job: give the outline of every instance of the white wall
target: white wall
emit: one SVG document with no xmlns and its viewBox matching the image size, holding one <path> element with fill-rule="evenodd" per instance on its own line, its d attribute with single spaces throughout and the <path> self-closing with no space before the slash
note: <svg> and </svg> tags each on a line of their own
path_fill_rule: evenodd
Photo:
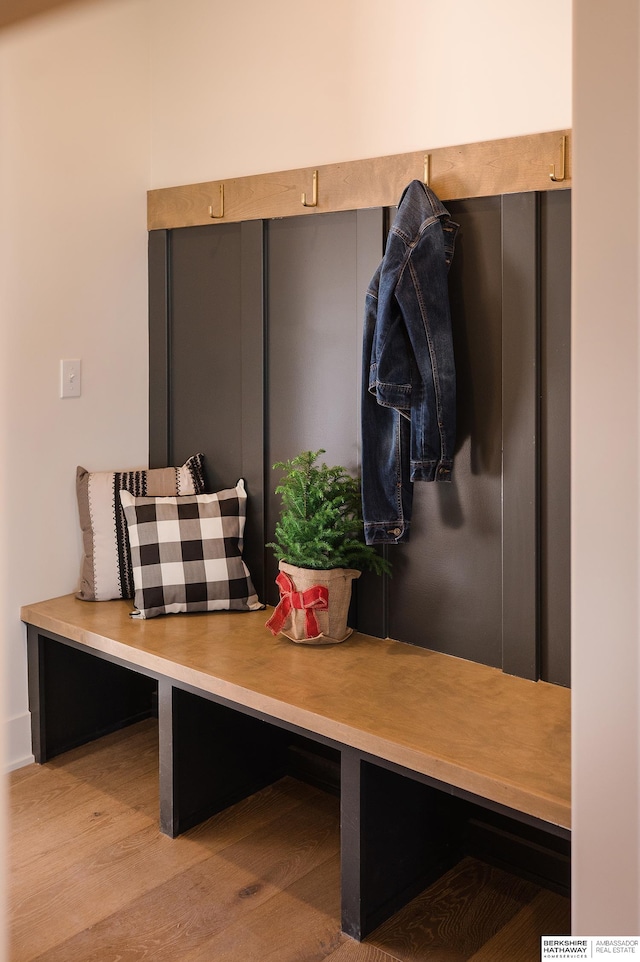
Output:
<svg viewBox="0 0 640 962">
<path fill-rule="evenodd" d="M 615 0 L 605 6 L 598 0 L 575 0 L 575 53 L 573 255 L 573 489 L 572 604 L 573 634 L 573 923 L 575 932 L 594 935 L 640 935 L 640 674 L 638 586 L 640 573 L 639 530 L 640 436 L 639 308 L 640 157 L 640 14 L 636 0 Z"/>
<path fill-rule="evenodd" d="M 267 3 L 227 3 L 208 0 L 153 0 L 154 92 L 152 186 L 159 187 L 368 157 L 562 128 L 571 123 L 571 0 L 543 0 L 515 3 L 510 0 L 458 0 L 455 4 L 426 0 L 277 0 Z"/>
<path fill-rule="evenodd" d="M 0 114 L 3 144 L 0 153 L 1 371 L 0 380 L 2 476 L 1 630 L 7 677 L 6 706 L 9 766 L 19 765 L 31 757 L 29 718 L 27 710 L 25 638 L 18 611 L 21 604 L 75 590 L 79 569 L 80 540 L 74 484 L 77 463 L 96 469 L 147 463 L 147 381 L 146 232 L 145 193 L 148 185 L 150 132 L 149 103 L 148 0 L 113 0 L 54 13 L 3 32 L 0 42 Z M 84 382 L 80 399 L 59 399 L 59 359 L 81 357 Z"/>
</svg>

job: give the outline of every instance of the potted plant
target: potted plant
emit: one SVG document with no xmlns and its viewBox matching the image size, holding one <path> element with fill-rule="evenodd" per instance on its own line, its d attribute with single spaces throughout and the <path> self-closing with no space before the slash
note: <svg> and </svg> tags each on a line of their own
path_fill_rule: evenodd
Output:
<svg viewBox="0 0 640 962">
<path fill-rule="evenodd" d="M 282 633 L 293 641 L 309 644 L 325 644 L 343 642 L 351 633 L 347 621 L 353 580 L 359 577 L 364 568 L 379 574 L 390 571 L 390 565 L 375 549 L 364 542 L 359 479 L 354 478 L 341 466 L 328 467 L 325 463 L 317 463 L 324 450 L 313 451 L 306 451 L 285 462 L 278 462 L 272 467 L 286 472 L 275 490 L 281 497 L 282 509 L 275 530 L 275 542 L 269 543 L 279 564 L 278 586 L 280 590 L 280 601 L 267 625 L 274 634 Z"/>
</svg>

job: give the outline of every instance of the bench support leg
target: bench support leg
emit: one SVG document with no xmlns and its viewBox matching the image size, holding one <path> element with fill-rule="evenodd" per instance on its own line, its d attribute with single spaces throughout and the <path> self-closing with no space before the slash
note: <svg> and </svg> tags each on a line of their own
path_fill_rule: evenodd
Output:
<svg viewBox="0 0 640 962">
<path fill-rule="evenodd" d="M 160 828 L 164 834 L 175 837 L 207 818 L 283 776 L 285 769 L 286 734 L 268 723 L 176 686 L 169 679 L 161 678 L 159 684 L 160 790 Z"/>
<path fill-rule="evenodd" d="M 341 826 L 342 876 L 342 930 L 351 937 L 360 940 L 445 872 L 460 858 L 457 825 L 457 800 L 433 788 L 365 761 L 353 750 L 345 749 L 342 754 Z"/>
</svg>

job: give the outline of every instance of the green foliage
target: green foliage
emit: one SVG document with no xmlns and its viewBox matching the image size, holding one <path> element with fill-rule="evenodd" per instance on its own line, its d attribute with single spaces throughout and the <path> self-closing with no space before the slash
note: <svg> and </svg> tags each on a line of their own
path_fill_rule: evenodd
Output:
<svg viewBox="0 0 640 962">
<path fill-rule="evenodd" d="M 315 569 L 348 568 L 372 570 L 379 574 L 390 571 L 390 564 L 379 555 L 375 548 L 364 543 L 360 483 L 340 466 L 329 467 L 324 463 L 316 464 L 318 457 L 326 452 L 321 449 L 315 452 L 307 451 L 290 460 L 274 464 L 273 468 L 285 471 L 284 477 L 274 491 L 281 496 L 282 506 L 280 518 L 275 529 L 275 542 L 266 546 L 273 548 L 276 558 L 296 566 Z"/>
</svg>

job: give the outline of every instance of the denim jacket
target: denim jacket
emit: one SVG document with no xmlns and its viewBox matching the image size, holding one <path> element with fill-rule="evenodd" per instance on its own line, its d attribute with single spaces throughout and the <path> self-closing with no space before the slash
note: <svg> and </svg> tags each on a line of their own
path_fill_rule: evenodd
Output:
<svg viewBox="0 0 640 962">
<path fill-rule="evenodd" d="M 409 538 L 414 481 L 451 481 L 455 440 L 456 386 L 448 290 L 448 271 L 452 260 L 458 228 L 434 192 L 416 179 L 405 188 L 388 238 L 384 257 L 370 284 L 366 299 L 363 354 L 362 414 L 362 493 L 366 543 L 405 543 Z"/>
</svg>

